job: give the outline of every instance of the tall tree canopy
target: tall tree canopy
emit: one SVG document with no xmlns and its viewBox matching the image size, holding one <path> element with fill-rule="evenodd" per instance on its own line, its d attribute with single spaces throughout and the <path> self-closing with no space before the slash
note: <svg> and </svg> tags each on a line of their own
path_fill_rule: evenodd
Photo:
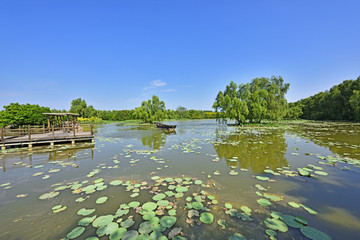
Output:
<svg viewBox="0 0 360 240">
<path fill-rule="evenodd" d="M 89 118 L 97 115 L 97 112 L 92 105 L 87 106 L 87 105 L 86 101 L 81 99 L 82 98 L 78 98 L 73 100 L 72 99 L 71 105 L 70 112 L 79 114 L 79 117 Z"/>
<path fill-rule="evenodd" d="M 274 76 L 270 78 L 261 77 L 263 78 L 254 78 L 250 83 L 238 85 L 232 81 L 226 87 L 224 92 L 220 91 L 217 96 L 213 105 L 214 110 L 219 113 L 218 117 L 225 119 L 230 119 L 235 120 L 238 124 L 243 123 L 248 119 L 251 122 L 261 123 L 262 119 L 281 120 L 286 115 L 287 107 L 287 102 L 285 96 L 289 88 L 289 84 L 284 82 L 283 78 L 281 76 L 277 77 Z"/>
<path fill-rule="evenodd" d="M 160 101 L 160 100 L 158 96 L 153 95 L 151 99 L 142 102 L 141 106 L 135 109 L 135 113 L 134 114 L 137 119 L 140 119 L 147 123 L 152 123 L 156 121 L 160 121 L 164 119 L 166 115 L 166 110 L 164 101 Z"/>
<path fill-rule="evenodd" d="M 4 127 L 10 125 L 14 127 L 30 124 L 31 125 L 38 125 L 47 123 L 47 117 L 41 113 L 50 112 L 50 108 L 46 107 L 42 107 L 38 105 L 13 103 L 8 104 L 10 105 L 3 106 L 4 110 L 0 112 L 0 127 Z"/>
<path fill-rule="evenodd" d="M 341 84 L 333 86 L 329 91 L 320 92 L 308 98 L 302 99 L 294 104 L 301 106 L 303 114 L 302 113 L 301 118 L 317 120 L 337 120 L 356 121 L 360 121 L 360 76 L 355 80 L 344 80 Z"/>
</svg>

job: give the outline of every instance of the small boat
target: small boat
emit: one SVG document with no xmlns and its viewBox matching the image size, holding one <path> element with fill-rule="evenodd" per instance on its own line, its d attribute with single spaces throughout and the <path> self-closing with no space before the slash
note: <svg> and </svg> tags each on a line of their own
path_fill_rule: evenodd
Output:
<svg viewBox="0 0 360 240">
<path fill-rule="evenodd" d="M 153 123 L 156 124 L 157 127 L 159 128 L 171 130 L 175 130 L 176 126 L 177 125 L 170 125 L 164 124 L 157 122 Z"/>
</svg>

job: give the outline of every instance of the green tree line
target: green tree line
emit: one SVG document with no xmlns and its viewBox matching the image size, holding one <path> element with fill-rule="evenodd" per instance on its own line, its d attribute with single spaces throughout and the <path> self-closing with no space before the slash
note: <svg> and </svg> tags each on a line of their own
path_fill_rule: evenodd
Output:
<svg viewBox="0 0 360 240">
<path fill-rule="evenodd" d="M 303 113 L 299 116 L 304 119 L 319 120 L 336 120 L 355 121 L 360 122 L 360 76 L 355 80 L 344 80 L 341 84 L 333 86 L 330 90 L 323 91 L 316 94 L 307 98 L 297 101 L 294 105 L 301 109 Z"/>
</svg>

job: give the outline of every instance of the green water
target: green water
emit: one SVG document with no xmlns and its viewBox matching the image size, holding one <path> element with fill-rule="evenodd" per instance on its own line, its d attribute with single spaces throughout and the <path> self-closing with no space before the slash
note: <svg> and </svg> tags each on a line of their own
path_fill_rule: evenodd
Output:
<svg viewBox="0 0 360 240">
<path fill-rule="evenodd" d="M 119 126 L 115 124 L 99 125 L 95 131 L 95 144 L 64 145 L 38 147 L 32 149 L 8 150 L 0 154 L 0 239 L 61 239 L 78 226 L 79 220 L 85 217 L 76 214 L 81 208 L 96 209 L 90 216 L 115 215 L 121 204 L 139 201 L 141 205 L 152 200 L 154 195 L 168 191 L 177 193 L 176 189 L 169 189 L 170 185 L 175 187 L 184 186 L 189 187 L 182 197 L 166 196 L 172 209 L 176 209 L 176 222 L 174 226 L 161 232 L 168 237 L 169 232 L 175 228 L 181 228 L 181 235 L 188 239 L 227 239 L 235 233 L 240 233 L 248 239 L 269 239 L 263 219 L 270 218 L 273 210 L 285 215 L 305 218 L 309 226 L 317 229 L 334 239 L 357 239 L 360 234 L 360 162 L 360 125 L 337 123 L 309 123 L 303 122 L 280 127 L 254 128 L 229 127 L 209 120 L 170 122 L 177 125 L 176 132 L 171 133 L 148 126 Z M 200 196 L 204 207 L 199 213 L 210 212 L 215 218 L 211 224 L 201 223 L 197 217 L 188 218 L 187 203 L 195 203 L 194 196 Z M 138 230 L 143 215 L 131 207 L 128 214 L 114 219 L 123 222 L 129 218 L 136 222 L 126 230 Z M 276 239 L 309 239 L 302 234 L 300 229 L 289 226 L 286 232 L 277 231 Z M 318 175 L 313 168 L 312 177 L 299 176 L 297 169 L 306 167 L 309 163 L 328 175 Z M 90 224 L 76 240 L 97 235 L 98 228 Z M 100 188 L 93 193 L 81 191 L 85 187 L 91 185 L 100 178 Z M 294 208 L 287 202 L 296 202 L 315 210 L 318 214 L 311 214 L 302 207 Z M 241 206 L 246 206 L 251 209 L 250 221 L 243 220 Z M 240 214 L 231 216 L 224 203 L 230 203 Z M 53 191 L 58 192 L 58 196 L 43 200 L 38 197 Z M 170 213 L 161 206 L 156 213 L 159 219 Z M 271 206 L 262 206 L 256 201 L 261 198 L 270 200 Z M 53 213 L 52 208 L 57 205 L 67 206 L 64 211 Z M 127 185 L 112 186 L 110 181 L 121 179 Z M 108 197 L 106 203 L 96 205 L 96 200 L 104 196 Z M 224 230 L 217 222 L 221 219 L 226 221 L 228 227 Z M 268 199 L 266 194 L 275 194 L 279 201 Z M 258 180 L 256 176 L 268 177 L 268 181 Z M 266 190 L 259 190 L 255 184 L 260 184 Z M 81 197 L 87 199 L 82 202 L 74 201 Z M 67 186 L 64 190 L 54 190 L 61 186 Z M 109 239 L 109 234 L 98 238 Z M 186 197 L 193 197 L 192 201 L 186 201 Z M 212 195 L 218 203 L 211 202 Z M 96 171 L 92 178 L 90 173 Z M 155 175 L 161 179 L 156 181 Z"/>
</svg>

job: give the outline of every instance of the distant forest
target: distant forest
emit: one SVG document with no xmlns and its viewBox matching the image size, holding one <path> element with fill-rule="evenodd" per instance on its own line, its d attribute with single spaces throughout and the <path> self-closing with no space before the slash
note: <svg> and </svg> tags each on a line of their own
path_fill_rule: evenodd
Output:
<svg viewBox="0 0 360 240">
<path fill-rule="evenodd" d="M 333 86 L 330 90 L 323 91 L 316 94 L 312 96 L 298 101 L 294 103 L 289 103 L 289 108 L 296 106 L 301 108 L 302 113 L 299 117 L 303 119 L 316 120 L 330 120 L 353 121 L 360 122 L 360 76 L 355 80 L 344 80 L 341 84 Z"/>
</svg>

